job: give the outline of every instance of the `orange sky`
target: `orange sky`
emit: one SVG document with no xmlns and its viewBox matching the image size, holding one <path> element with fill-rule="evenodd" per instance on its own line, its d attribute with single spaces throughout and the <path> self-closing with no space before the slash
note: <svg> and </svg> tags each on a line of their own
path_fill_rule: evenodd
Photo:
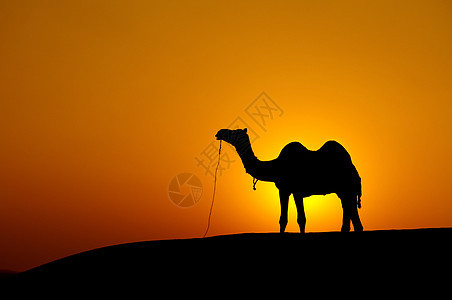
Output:
<svg viewBox="0 0 452 300">
<path fill-rule="evenodd" d="M 240 116 L 260 137 L 252 144 L 255 154 L 262 160 L 275 158 L 284 145 L 296 139 L 313 151 L 330 139 L 338 140 L 350 153 L 363 181 L 361 219 L 366 230 L 377 229 L 452 226 L 452 204 L 449 190 L 452 166 L 449 154 L 452 149 L 452 5 L 446 1 L 71 1 L 3 1 L 0 5 L 0 129 L 1 135 L 0 160 L 0 269 L 22 270 L 77 252 L 118 243 L 167 238 L 201 237 L 205 230 L 210 204 L 213 181 L 194 160 L 214 139 L 214 134 Z M 245 173 L 237 155 L 229 150 L 231 159 L 236 160 L 219 178 L 210 234 L 279 231 L 279 201 L 274 184 L 259 182 L 256 191 L 252 191 L 252 178 Z M 335 231 L 341 229 L 341 203 L 335 195 L 306 198 L 307 231 Z M 182 209 L 170 202 L 167 191 L 170 180 L 182 171 L 198 175 L 204 187 L 203 196 L 194 207 Z M 268 122 L 264 131 L 246 114 L 245 109 L 264 90 L 285 112 Z M 295 205 L 290 203 L 288 231 L 297 231 Z"/>
</svg>

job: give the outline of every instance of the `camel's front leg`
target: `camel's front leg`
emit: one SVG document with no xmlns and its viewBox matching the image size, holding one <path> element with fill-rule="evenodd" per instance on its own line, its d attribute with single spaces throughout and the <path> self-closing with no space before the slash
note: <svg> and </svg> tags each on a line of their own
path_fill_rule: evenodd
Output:
<svg viewBox="0 0 452 300">
<path fill-rule="evenodd" d="M 279 223 L 280 225 L 280 233 L 284 233 L 286 227 L 288 222 L 288 203 L 290 194 L 291 193 L 281 189 L 279 191 L 280 200 L 281 212 Z"/>
</svg>

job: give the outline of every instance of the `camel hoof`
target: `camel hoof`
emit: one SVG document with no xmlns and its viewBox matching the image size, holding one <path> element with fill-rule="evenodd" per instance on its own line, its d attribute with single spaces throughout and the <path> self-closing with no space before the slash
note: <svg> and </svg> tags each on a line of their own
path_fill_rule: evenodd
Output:
<svg viewBox="0 0 452 300">
<path fill-rule="evenodd" d="M 359 228 L 354 228 L 354 232 L 363 232 L 363 227 L 357 227 Z"/>
<path fill-rule="evenodd" d="M 342 227 L 341 229 L 341 233 L 342 231 L 344 233 L 345 231 L 345 233 L 350 232 L 350 228 L 348 227 L 349 228 L 345 227 Z"/>
<path fill-rule="evenodd" d="M 281 225 L 280 228 L 280 234 L 283 234 L 285 232 L 286 226 L 287 224 L 283 225 Z"/>
</svg>

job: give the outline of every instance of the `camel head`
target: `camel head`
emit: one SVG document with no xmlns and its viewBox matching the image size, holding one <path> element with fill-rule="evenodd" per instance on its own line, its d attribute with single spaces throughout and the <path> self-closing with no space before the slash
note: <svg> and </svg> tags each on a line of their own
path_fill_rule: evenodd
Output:
<svg viewBox="0 0 452 300">
<path fill-rule="evenodd" d="M 217 134 L 216 135 L 217 140 L 222 140 L 232 145 L 236 145 L 235 144 L 239 138 L 243 135 L 247 135 L 247 128 L 243 129 L 235 129 L 237 130 L 223 129 L 219 130 Z"/>
</svg>

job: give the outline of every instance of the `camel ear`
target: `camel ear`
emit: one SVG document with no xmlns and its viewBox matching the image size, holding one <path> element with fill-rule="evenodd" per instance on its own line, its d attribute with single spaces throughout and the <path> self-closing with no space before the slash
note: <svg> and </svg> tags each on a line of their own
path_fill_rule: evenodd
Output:
<svg viewBox="0 0 452 300">
<path fill-rule="evenodd" d="M 243 130 L 246 134 L 247 132 L 247 128 L 244 128 Z"/>
</svg>

